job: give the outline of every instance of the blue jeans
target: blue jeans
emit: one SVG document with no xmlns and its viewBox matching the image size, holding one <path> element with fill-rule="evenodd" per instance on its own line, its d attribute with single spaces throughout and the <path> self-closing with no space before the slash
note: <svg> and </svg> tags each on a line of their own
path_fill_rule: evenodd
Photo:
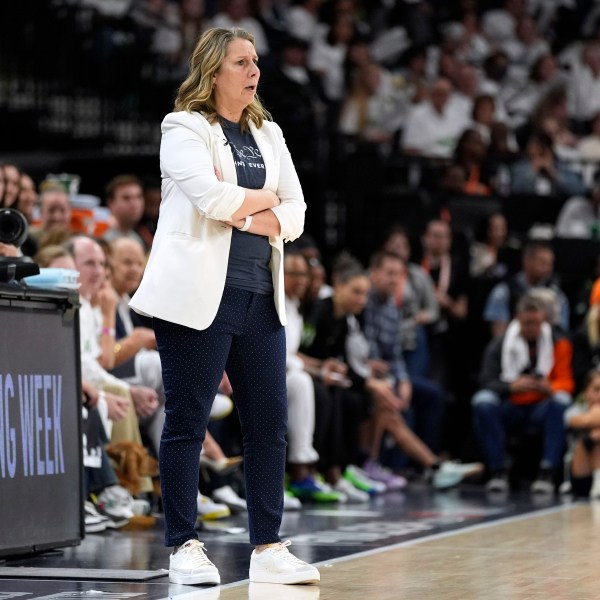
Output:
<svg viewBox="0 0 600 600">
<path fill-rule="evenodd" d="M 165 546 L 176 546 L 196 537 L 195 526 L 197 514 L 196 502 L 199 478 L 199 457 L 206 430 L 211 407 L 224 371 L 229 375 L 240 420 L 244 452 L 244 470 L 246 487 L 250 542 L 255 545 L 277 542 L 282 518 L 287 425 L 286 360 L 285 331 L 279 320 L 272 295 L 264 295 L 226 286 L 215 321 L 207 329 L 199 331 L 155 318 L 153 322 L 161 360 L 165 393 L 165 418 L 159 454 L 161 485 L 166 526 Z"/>
<path fill-rule="evenodd" d="M 543 451 L 541 467 L 553 469 L 561 467 L 566 441 L 566 433 L 563 418 L 564 413 L 571 401 L 570 394 L 559 392 L 541 402 L 525 405 L 516 405 L 507 400 L 503 401 L 497 393 L 484 389 L 475 394 L 472 401 L 474 428 L 482 448 L 486 465 L 490 471 L 506 468 L 505 453 L 505 433 L 517 433 L 524 430 L 528 425 L 540 430 L 543 435 Z"/>
<path fill-rule="evenodd" d="M 423 378 L 428 376 L 430 361 L 430 357 L 428 335 L 426 328 L 419 324 L 416 328 L 416 347 L 412 350 L 405 350 L 403 354 L 407 369 L 411 380 L 418 377 Z"/>
</svg>

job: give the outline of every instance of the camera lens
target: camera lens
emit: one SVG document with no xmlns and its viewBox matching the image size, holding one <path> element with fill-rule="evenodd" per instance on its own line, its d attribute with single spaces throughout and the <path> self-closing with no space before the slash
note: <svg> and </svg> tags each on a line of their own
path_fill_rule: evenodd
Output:
<svg viewBox="0 0 600 600">
<path fill-rule="evenodd" d="M 0 209 L 0 242 L 20 247 L 25 241 L 27 237 L 27 230 L 28 226 L 27 221 L 23 214 L 16 210 L 12 209 Z"/>
</svg>

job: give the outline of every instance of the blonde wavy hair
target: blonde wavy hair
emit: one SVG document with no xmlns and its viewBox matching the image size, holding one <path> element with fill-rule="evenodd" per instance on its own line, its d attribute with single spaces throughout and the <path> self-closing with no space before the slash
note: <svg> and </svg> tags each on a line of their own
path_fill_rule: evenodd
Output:
<svg viewBox="0 0 600 600">
<path fill-rule="evenodd" d="M 226 56 L 228 44 L 235 39 L 243 39 L 255 44 L 254 36 L 245 30 L 240 28 L 227 29 L 223 28 L 213 28 L 206 31 L 199 40 L 191 56 L 189 74 L 179 88 L 174 107 L 174 111 L 201 112 L 211 124 L 216 122 L 219 118 L 214 101 L 213 75 L 219 70 Z M 243 111 L 240 123 L 242 131 L 248 131 L 250 121 L 259 129 L 265 120 L 271 120 L 271 115 L 264 107 L 256 94 L 254 99 Z"/>
</svg>

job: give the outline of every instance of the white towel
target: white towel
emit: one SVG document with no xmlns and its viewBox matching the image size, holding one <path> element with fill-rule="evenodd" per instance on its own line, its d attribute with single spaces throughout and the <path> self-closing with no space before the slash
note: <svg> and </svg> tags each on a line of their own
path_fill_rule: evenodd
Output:
<svg viewBox="0 0 600 600">
<path fill-rule="evenodd" d="M 515 381 L 530 364 L 529 350 L 527 341 L 521 335 L 520 321 L 513 319 L 506 330 L 501 353 L 501 380 L 508 383 Z M 551 326 L 547 323 L 543 323 L 540 337 L 537 342 L 537 362 L 535 366 L 535 372 L 545 377 L 549 374 L 554 364 L 554 350 Z"/>
</svg>

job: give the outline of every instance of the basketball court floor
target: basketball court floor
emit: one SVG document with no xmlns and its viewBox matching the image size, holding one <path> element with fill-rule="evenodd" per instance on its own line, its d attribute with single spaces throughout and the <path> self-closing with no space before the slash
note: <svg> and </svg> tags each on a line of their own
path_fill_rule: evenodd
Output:
<svg viewBox="0 0 600 600">
<path fill-rule="evenodd" d="M 390 493 L 373 498 L 368 506 L 335 506 L 311 505 L 297 513 L 285 513 L 281 539 L 292 539 L 292 552 L 319 567 L 322 579 L 319 586 L 286 586 L 248 583 L 247 573 L 250 549 L 247 539 L 245 514 L 201 525 L 200 538 L 206 543 L 210 558 L 221 570 L 222 586 L 207 588 L 168 584 L 168 550 L 162 546 L 162 523 L 143 531 L 112 531 L 87 536 L 78 547 L 57 549 L 36 555 L 13 557 L 0 561 L 0 600 L 18 598 L 23 600 L 72 599 L 207 600 L 338 600 L 454 600 L 597 599 L 600 595 L 600 503 L 576 502 L 557 498 L 537 500 L 522 492 L 505 497 L 489 497 L 479 485 L 466 486 L 443 493 L 432 493 L 429 489 L 412 486 L 408 491 Z"/>
</svg>

